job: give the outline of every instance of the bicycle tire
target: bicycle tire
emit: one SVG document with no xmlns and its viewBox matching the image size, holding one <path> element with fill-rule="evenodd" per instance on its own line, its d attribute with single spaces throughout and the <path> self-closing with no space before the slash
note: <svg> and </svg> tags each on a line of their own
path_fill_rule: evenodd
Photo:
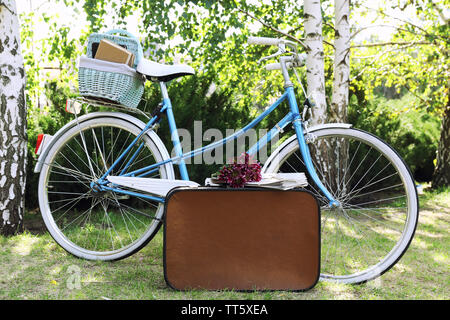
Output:
<svg viewBox="0 0 450 320">
<path fill-rule="evenodd" d="M 115 159 L 129 142 L 141 132 L 142 128 L 124 119 L 113 117 L 103 116 L 84 121 L 66 131 L 50 147 L 41 170 L 38 189 L 39 203 L 42 216 L 48 231 L 55 241 L 68 252 L 80 258 L 91 260 L 117 260 L 125 258 L 140 250 L 151 240 L 158 231 L 162 222 L 163 204 L 153 203 L 138 197 L 128 197 L 111 192 L 105 193 L 94 193 L 90 183 L 100 176 Z M 156 162 L 162 161 L 167 151 L 161 150 L 149 135 L 143 135 L 142 140 L 143 146 L 130 168 L 136 168 Z M 160 167 L 157 172 L 160 178 L 175 179 L 172 164 L 168 163 Z M 130 158 L 125 158 L 120 166 L 115 169 L 117 173 L 123 169 L 123 165 Z M 102 237 L 110 237 L 111 247 Z M 95 172 L 89 171 L 91 167 L 95 168 Z M 108 133 L 111 139 L 104 138 Z M 72 199 L 65 199 L 73 195 Z M 96 236 L 94 244 L 92 240 Z"/>
<path fill-rule="evenodd" d="M 309 143 L 311 156 L 317 172 L 322 182 L 341 204 L 340 208 L 330 208 L 327 201 L 307 173 L 309 189 L 317 196 L 321 205 L 322 219 L 322 241 L 321 280 L 348 283 L 362 283 L 376 278 L 394 266 L 407 250 L 413 238 L 417 224 L 419 206 L 416 187 L 409 169 L 403 160 L 394 149 L 376 136 L 358 129 L 337 127 L 327 127 L 312 131 L 316 141 Z M 299 152 L 297 139 L 293 138 L 275 151 L 263 168 L 264 173 L 307 171 Z M 338 239 L 342 240 L 338 246 Z M 360 256 L 365 256 L 365 260 Z"/>
</svg>

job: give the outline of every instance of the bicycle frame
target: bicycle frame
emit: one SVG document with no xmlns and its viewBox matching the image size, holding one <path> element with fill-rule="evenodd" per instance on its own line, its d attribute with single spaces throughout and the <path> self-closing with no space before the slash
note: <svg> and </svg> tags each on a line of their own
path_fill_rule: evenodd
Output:
<svg viewBox="0 0 450 320">
<path fill-rule="evenodd" d="M 183 154 L 181 146 L 171 102 L 164 82 L 160 82 L 160 86 L 163 98 L 160 114 L 164 113 L 167 117 L 171 134 L 171 138 L 176 156 L 166 160 L 129 172 L 128 169 L 144 145 L 142 141 L 121 172 L 119 176 L 143 177 L 147 176 L 157 171 L 160 166 L 169 163 L 173 163 L 178 165 L 181 178 L 184 180 L 189 180 L 188 172 L 186 168 L 185 159 L 191 158 L 197 155 L 216 148 L 238 138 L 257 125 L 284 101 L 287 100 L 291 110 L 269 131 L 252 146 L 249 149 L 247 153 L 251 155 L 255 154 L 279 132 L 288 125 L 292 123 L 294 129 L 297 136 L 301 154 L 308 172 L 313 180 L 330 202 L 330 206 L 334 206 L 338 205 L 337 201 L 333 197 L 319 179 L 313 165 L 307 144 L 304 137 L 303 126 L 294 91 L 293 86 L 286 86 L 283 95 L 276 100 L 273 104 L 247 125 L 233 134 L 219 141 L 214 142 L 208 145 Z M 132 196 L 136 196 L 164 203 L 164 198 L 123 190 L 119 188 L 105 186 L 108 184 L 107 177 L 112 171 L 125 157 L 130 151 L 140 140 L 148 130 L 152 130 L 153 126 L 159 123 L 162 118 L 156 114 L 149 121 L 141 132 L 130 144 L 97 182 L 101 189 L 112 191 Z"/>
</svg>

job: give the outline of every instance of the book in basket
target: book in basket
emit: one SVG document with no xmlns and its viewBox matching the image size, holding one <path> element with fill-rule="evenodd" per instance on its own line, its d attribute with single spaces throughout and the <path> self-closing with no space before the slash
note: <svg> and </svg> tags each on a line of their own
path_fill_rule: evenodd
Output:
<svg viewBox="0 0 450 320">
<path fill-rule="evenodd" d="M 121 46 L 111 41 L 104 39 L 103 38 L 100 42 L 94 58 L 107 61 L 126 64 L 131 67 L 134 62 L 134 54 Z"/>
</svg>

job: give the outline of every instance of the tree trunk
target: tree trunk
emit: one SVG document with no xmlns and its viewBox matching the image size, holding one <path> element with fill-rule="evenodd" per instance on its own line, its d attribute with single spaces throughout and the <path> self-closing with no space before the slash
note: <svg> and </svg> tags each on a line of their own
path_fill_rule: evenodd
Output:
<svg viewBox="0 0 450 320">
<path fill-rule="evenodd" d="M 329 117 L 329 122 L 339 122 L 343 123 L 347 122 L 347 113 L 349 90 L 349 77 L 350 71 L 349 60 L 350 48 L 349 7 L 349 0 L 335 0 L 335 36 L 334 45 L 335 49 L 334 62 L 334 69 L 333 90 L 332 99 Z"/>
<path fill-rule="evenodd" d="M 304 15 L 305 21 L 304 25 L 305 31 L 305 43 L 307 47 L 307 52 L 308 56 L 306 60 L 308 95 L 316 105 L 312 109 L 312 116 L 311 120 L 312 124 L 318 124 L 326 122 L 327 116 L 327 111 L 325 91 L 324 68 L 324 55 L 323 48 L 322 25 L 322 18 L 320 2 L 319 0 L 306 0 L 304 3 Z"/>
<path fill-rule="evenodd" d="M 0 234 L 9 235 L 23 231 L 23 220 L 25 196 L 27 144 L 26 123 L 25 74 L 20 46 L 19 23 L 16 8 L 15 0 L 0 0 L 0 122 Z"/>
<path fill-rule="evenodd" d="M 448 105 L 445 110 L 442 121 L 441 134 L 437 154 L 437 161 L 435 171 L 433 175 L 432 182 L 432 187 L 435 188 L 446 186 L 450 186 L 450 100 Z"/>
</svg>

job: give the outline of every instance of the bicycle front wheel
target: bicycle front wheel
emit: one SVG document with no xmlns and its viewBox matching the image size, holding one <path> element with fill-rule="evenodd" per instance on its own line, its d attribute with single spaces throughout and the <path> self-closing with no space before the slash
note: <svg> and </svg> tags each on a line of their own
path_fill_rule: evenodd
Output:
<svg viewBox="0 0 450 320">
<path fill-rule="evenodd" d="M 109 191 L 97 191 L 92 185 L 104 174 L 141 131 L 139 127 L 129 121 L 117 117 L 98 117 L 81 122 L 67 131 L 51 146 L 41 171 L 39 182 L 39 202 L 42 216 L 49 232 L 58 244 L 75 256 L 91 260 L 117 260 L 129 256 L 147 244 L 157 232 L 161 224 L 163 212 L 163 204 L 142 197 Z M 156 163 L 163 160 L 163 152 L 149 135 L 144 135 L 112 172 L 113 176 Z M 154 178 L 174 179 L 172 164 L 166 164 L 157 168 L 146 177 Z"/>
<path fill-rule="evenodd" d="M 401 257 L 407 249 L 413 237 L 418 219 L 418 200 L 414 181 L 405 163 L 391 147 L 377 137 L 361 130 L 337 127 L 320 129 L 312 132 L 316 138 L 309 146 L 312 160 L 321 181 L 341 206 L 337 208 L 329 208 L 329 202 L 308 175 L 309 188 L 318 198 L 321 208 L 321 279 L 349 283 L 361 283 L 375 278 L 390 269 Z M 265 173 L 288 172 L 307 172 L 298 147 L 297 138 L 279 150 L 277 155 L 265 168 Z"/>
</svg>

